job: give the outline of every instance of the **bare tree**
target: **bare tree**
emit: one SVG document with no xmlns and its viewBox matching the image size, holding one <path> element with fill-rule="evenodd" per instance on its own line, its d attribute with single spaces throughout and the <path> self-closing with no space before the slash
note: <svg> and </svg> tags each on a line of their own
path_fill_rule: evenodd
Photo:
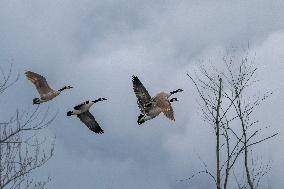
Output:
<svg viewBox="0 0 284 189">
<path fill-rule="evenodd" d="M 194 84 L 198 92 L 199 96 L 201 100 L 200 106 L 203 120 L 210 125 L 213 129 L 215 134 L 216 140 L 215 150 L 216 160 L 216 169 L 215 173 L 209 170 L 205 162 L 203 161 L 204 169 L 197 174 L 204 173 L 210 176 L 214 181 L 215 185 L 217 189 L 227 188 L 230 172 L 236 161 L 240 147 L 240 141 L 237 141 L 233 144 L 230 140 L 229 132 L 227 128 L 233 120 L 228 118 L 229 111 L 233 104 L 227 104 L 224 100 L 224 82 L 219 72 L 209 73 L 204 67 L 200 67 L 201 76 L 195 74 L 196 80 L 188 74 L 188 76 Z M 226 156 L 223 162 L 220 157 L 224 156 L 222 151 L 225 146 Z"/>
<path fill-rule="evenodd" d="M 19 74 L 17 74 L 16 78 L 12 80 L 12 64 L 11 64 L 9 69 L 7 73 L 0 67 L 0 71 L 1 73 L 0 77 L 3 77 L 1 78 L 0 79 L 0 94 L 2 94 L 6 89 L 14 84 L 19 78 Z"/>
<path fill-rule="evenodd" d="M 275 133 L 268 136 L 262 136 L 264 128 L 259 127 L 259 121 L 255 120 L 253 114 L 255 109 L 260 105 L 262 101 L 266 100 L 270 93 L 265 93 L 262 97 L 250 98 L 248 92 L 253 90 L 253 86 L 256 81 L 255 76 L 257 69 L 253 60 L 250 59 L 247 51 L 243 57 L 238 57 L 228 54 L 222 60 L 224 69 L 218 69 L 214 66 L 208 67 L 201 66 L 199 72 L 195 72 L 195 76 L 187 75 L 193 83 L 201 100 L 199 104 L 201 111 L 203 120 L 213 128 L 216 138 L 215 142 L 216 160 L 216 167 L 215 172 L 210 171 L 204 161 L 203 164 L 205 169 L 192 175 L 189 180 L 199 174 L 204 173 L 214 180 L 215 185 L 217 189 L 228 188 L 230 177 L 235 176 L 234 172 L 234 168 L 238 163 L 238 170 L 244 170 L 246 177 L 246 182 L 251 189 L 256 188 L 260 180 L 255 178 L 260 174 L 253 175 L 250 166 L 255 166 L 249 163 L 249 159 L 253 159 L 253 154 L 251 153 L 252 157 L 249 157 L 249 153 L 253 146 L 261 143 L 279 134 Z M 239 162 L 242 155 L 244 159 L 244 169 L 240 169 Z M 246 188 L 246 185 L 242 185 L 237 181 L 238 188 Z"/>
<path fill-rule="evenodd" d="M 261 103 L 268 98 L 271 93 L 267 92 L 260 96 L 252 97 L 247 94 L 253 88 L 255 83 L 257 82 L 255 75 L 257 68 L 254 63 L 254 59 L 250 59 L 247 51 L 244 56 L 238 62 L 234 62 L 235 58 L 228 56 L 222 59 L 226 66 L 227 74 L 222 73 L 223 77 L 227 80 L 228 91 L 224 92 L 224 96 L 231 103 L 237 118 L 238 123 L 241 127 L 241 134 L 239 137 L 234 131 L 233 133 L 236 138 L 240 139 L 241 137 L 242 147 L 239 151 L 244 153 L 244 164 L 247 181 L 248 184 L 251 189 L 255 189 L 259 182 L 255 183 L 257 179 L 255 177 L 252 173 L 252 168 L 249 167 L 249 159 L 253 159 L 253 157 L 249 158 L 249 150 L 251 150 L 254 145 L 261 143 L 271 138 L 275 137 L 279 133 L 275 133 L 268 136 L 261 136 L 263 133 L 263 129 L 260 125 L 259 120 L 255 120 L 253 116 L 254 111 L 258 108 Z"/>
<path fill-rule="evenodd" d="M 0 189 L 44 189 L 50 178 L 44 181 L 36 181 L 32 176 L 33 172 L 44 165 L 53 155 L 54 149 L 54 139 L 51 141 L 41 136 L 44 128 L 50 125 L 55 116 L 49 118 L 49 114 L 48 110 L 41 112 L 38 105 L 34 110 L 30 112 L 28 111 L 20 112 L 16 110 L 15 114 L 6 120 L 1 120 L 0 125 Z M 18 76 L 12 81 L 12 66 L 6 75 L 2 69 L 2 82 L 0 85 L 0 94 L 1 94 L 18 80 Z"/>
</svg>

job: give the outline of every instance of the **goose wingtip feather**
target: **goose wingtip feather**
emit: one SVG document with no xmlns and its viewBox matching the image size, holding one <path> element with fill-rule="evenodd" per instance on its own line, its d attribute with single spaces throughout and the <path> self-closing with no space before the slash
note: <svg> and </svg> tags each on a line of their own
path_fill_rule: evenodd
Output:
<svg viewBox="0 0 284 189">
<path fill-rule="evenodd" d="M 139 80 L 137 75 L 132 75 L 132 79 L 133 81 L 138 80 Z"/>
</svg>

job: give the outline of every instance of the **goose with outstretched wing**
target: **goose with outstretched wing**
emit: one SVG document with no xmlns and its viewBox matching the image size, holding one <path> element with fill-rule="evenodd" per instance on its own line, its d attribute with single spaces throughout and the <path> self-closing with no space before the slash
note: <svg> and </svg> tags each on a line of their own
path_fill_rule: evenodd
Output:
<svg viewBox="0 0 284 189">
<path fill-rule="evenodd" d="M 55 90 L 50 87 L 47 82 L 45 77 L 34 72 L 30 71 L 26 71 L 25 74 L 28 80 L 30 80 L 35 86 L 40 96 L 40 98 L 34 98 L 33 100 L 33 104 L 40 104 L 51 100 L 60 94 L 63 90 L 74 88 L 70 86 L 65 86 L 62 88 L 58 90 Z"/>
<path fill-rule="evenodd" d="M 169 99 L 173 94 L 184 91 L 182 89 L 178 89 L 171 92 L 170 93 L 162 92 L 159 93 L 153 97 L 150 96 L 147 90 L 141 82 L 137 76 L 132 76 L 133 89 L 135 94 L 137 98 L 137 103 L 141 113 L 138 117 L 137 123 L 140 125 L 141 124 L 148 120 L 155 118 L 157 116 L 158 116 L 162 111 L 165 116 L 171 120 L 175 120 L 174 116 L 174 112 L 172 106 L 171 107 L 171 102 L 176 101 L 178 101 L 177 98 L 173 98 Z"/>
<path fill-rule="evenodd" d="M 104 132 L 104 130 L 100 127 L 95 118 L 89 111 L 90 107 L 96 103 L 100 101 L 108 100 L 105 98 L 100 98 L 94 101 L 90 101 L 88 100 L 76 106 L 75 106 L 73 111 L 69 111 L 67 112 L 67 116 L 76 115 L 80 120 L 82 122 L 92 131 L 98 134 L 103 134 Z"/>
</svg>

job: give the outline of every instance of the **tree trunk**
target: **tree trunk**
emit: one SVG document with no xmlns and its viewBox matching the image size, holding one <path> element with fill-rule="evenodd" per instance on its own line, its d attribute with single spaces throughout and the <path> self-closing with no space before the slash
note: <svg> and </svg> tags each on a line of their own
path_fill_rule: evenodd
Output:
<svg viewBox="0 0 284 189">
<path fill-rule="evenodd" d="M 220 115 L 221 97 L 222 84 L 222 80 L 223 79 L 219 78 L 219 92 L 218 97 L 217 110 L 216 108 L 217 112 L 215 123 L 216 125 L 216 162 L 216 172 L 217 176 L 216 181 L 216 185 L 217 189 L 221 189 L 221 181 L 220 158 L 220 121 L 219 119 Z"/>
<path fill-rule="evenodd" d="M 239 117 L 241 122 L 242 128 L 244 139 L 244 161 L 246 173 L 247 181 L 249 185 L 250 189 L 254 189 L 253 183 L 251 179 L 249 167 L 248 162 L 248 155 L 247 138 L 247 133 L 245 125 L 244 119 L 242 114 L 241 103 L 240 99 L 238 99 L 238 103 Z M 238 96 L 240 96 L 239 94 Z"/>
</svg>

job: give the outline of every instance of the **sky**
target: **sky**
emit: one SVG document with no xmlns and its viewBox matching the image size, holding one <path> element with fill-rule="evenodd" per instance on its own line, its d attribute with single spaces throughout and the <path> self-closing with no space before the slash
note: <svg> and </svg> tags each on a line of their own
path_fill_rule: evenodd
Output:
<svg viewBox="0 0 284 189">
<path fill-rule="evenodd" d="M 256 115 L 262 123 L 270 126 L 273 131 L 280 132 L 278 137 L 262 145 L 258 150 L 263 157 L 273 161 L 269 179 L 272 188 L 282 188 L 284 181 L 283 121 L 284 61 L 284 1 L 246 0 L 233 1 L 229 0 L 214 1 L 210 0 L 182 0 L 178 1 L 162 0 L 151 1 L 125 0 L 56 0 L 50 1 L 28 0 L 0 0 L 0 66 L 6 70 L 12 62 L 15 73 L 20 72 L 20 80 L 0 97 L 2 117 L 11 115 L 17 108 L 21 110 L 33 108 L 32 99 L 38 95 L 31 83 L 24 78 L 24 70 L 31 70 L 46 76 L 49 83 L 53 88 L 60 88 L 66 84 L 75 87 L 50 102 L 40 105 L 58 113 L 57 118 L 45 132 L 51 138 L 56 135 L 56 144 L 55 155 L 38 174 L 42 176 L 50 175 L 52 179 L 48 188 L 90 188 L 111 189 L 117 188 L 156 189 L 200 189 L 212 187 L 212 183 L 207 177 L 200 177 L 191 182 L 177 182 L 176 180 L 188 177 L 203 166 L 197 156 L 202 156 L 209 165 L 214 166 L 214 135 L 208 126 L 201 120 L 195 90 L 185 74 L 196 69 L 202 60 L 211 60 L 217 66 L 227 48 L 235 46 L 239 52 L 250 43 L 250 51 L 256 54 L 255 60 L 259 69 L 257 75 L 261 84 L 254 91 L 259 92 L 272 91 L 273 95 L 262 106 Z M 172 123 L 162 115 L 139 126 L 136 122 L 139 111 L 132 88 L 131 78 L 133 74 L 138 76 L 151 94 L 181 88 L 185 91 L 176 95 L 180 101 L 173 104 L 176 121 Z M 79 103 L 88 99 L 94 100 L 102 96 L 109 100 L 97 104 L 90 110 L 105 131 L 103 135 L 96 135 L 88 130 L 76 117 L 66 117 L 66 112 Z"/>
</svg>

